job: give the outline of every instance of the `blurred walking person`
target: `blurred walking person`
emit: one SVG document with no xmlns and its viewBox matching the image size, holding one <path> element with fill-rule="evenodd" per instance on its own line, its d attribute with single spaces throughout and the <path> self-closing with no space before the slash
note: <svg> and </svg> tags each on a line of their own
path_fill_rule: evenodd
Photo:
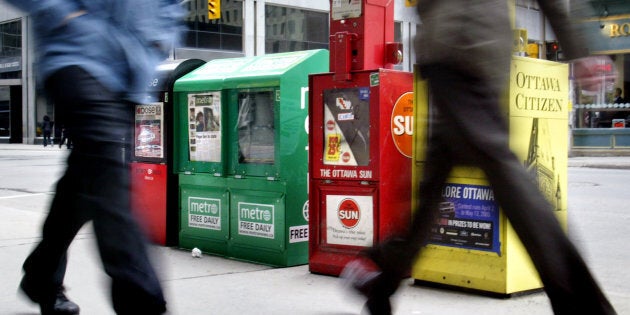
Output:
<svg viewBox="0 0 630 315">
<path fill-rule="evenodd" d="M 52 147 L 52 145 L 51 136 L 53 127 L 53 123 L 48 115 L 45 115 L 43 118 L 42 126 L 43 142 L 43 146 L 46 147 L 50 143 Z"/>
<path fill-rule="evenodd" d="M 157 63 L 167 57 L 179 31 L 184 10 L 174 0 L 5 0 L 30 15 L 35 33 L 38 57 L 37 71 L 46 92 L 62 113 L 65 125 L 72 130 L 73 149 L 69 155 L 64 175 L 57 183 L 55 195 L 43 227 L 42 240 L 23 263 L 24 275 L 19 287 L 34 302 L 39 303 L 42 314 L 79 314 L 79 307 L 65 296 L 63 284 L 67 261 L 67 249 L 80 228 L 88 221 L 92 221 L 99 251 L 105 271 L 111 279 L 111 294 L 113 307 L 117 314 L 160 314 L 166 311 L 166 303 L 158 277 L 151 264 L 144 239 L 130 212 L 130 175 L 122 152 L 129 153 L 132 126 L 133 104 L 142 101 L 145 89 Z"/>
<path fill-rule="evenodd" d="M 61 130 L 61 139 L 59 143 L 59 148 L 62 148 L 63 144 L 66 144 L 67 149 L 71 149 L 72 147 L 72 139 L 70 136 L 70 131 L 68 127 L 64 125 L 62 125 Z"/>
<path fill-rule="evenodd" d="M 365 251 L 361 257 L 349 263 L 342 274 L 367 298 L 366 307 L 373 314 L 391 314 L 389 297 L 394 294 L 402 278 L 406 276 L 419 252 L 427 240 L 431 226 L 435 220 L 445 181 L 454 165 L 471 165 L 479 167 L 484 171 L 494 191 L 494 195 L 525 247 L 539 273 L 555 314 L 616 314 L 594 279 L 583 260 L 560 226 L 548 203 L 538 189 L 534 180 L 509 148 L 507 121 L 500 108 L 500 96 L 508 84 L 513 36 L 508 5 L 506 0 L 419 0 L 417 7 L 422 23 L 416 38 L 416 55 L 421 75 L 427 80 L 432 102 L 437 113 L 432 121 L 422 181 L 420 185 L 419 208 L 415 211 L 409 232 L 401 237 L 392 238 Z M 583 89 L 594 89 L 601 79 L 591 71 L 603 63 L 613 66 L 608 57 L 589 57 L 585 42 L 573 22 L 580 19 L 569 14 L 566 0 L 539 0 L 540 8 L 547 17 L 562 45 L 565 56 L 573 61 L 574 76 Z"/>
</svg>

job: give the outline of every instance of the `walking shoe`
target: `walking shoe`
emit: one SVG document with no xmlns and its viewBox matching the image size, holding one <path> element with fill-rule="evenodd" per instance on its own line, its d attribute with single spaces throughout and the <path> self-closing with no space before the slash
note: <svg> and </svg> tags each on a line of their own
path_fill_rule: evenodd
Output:
<svg viewBox="0 0 630 315">
<path fill-rule="evenodd" d="M 24 278 L 23 278 L 20 284 L 20 288 L 25 295 L 34 302 L 40 304 L 41 315 L 76 315 L 80 313 L 80 309 L 78 305 L 67 298 L 64 293 L 65 289 L 61 286 L 53 290 L 51 294 L 45 293 L 47 291 Z"/>
<path fill-rule="evenodd" d="M 340 279 L 341 277 L 347 285 L 367 297 L 370 295 L 374 281 L 381 273 L 381 272 L 377 265 L 373 263 L 369 258 L 361 257 L 351 261 L 345 266 L 340 275 Z"/>
<path fill-rule="evenodd" d="M 371 260 L 366 257 L 360 257 L 348 263 L 341 272 L 340 277 L 345 281 L 347 285 L 351 287 L 367 299 L 365 306 L 371 315 L 391 315 L 391 304 L 389 299 L 389 295 L 384 292 L 379 292 L 376 287 L 378 282 L 382 280 L 383 273 L 377 265 Z"/>
<path fill-rule="evenodd" d="M 62 287 L 57 292 L 55 298 L 49 302 L 41 302 L 40 305 L 41 315 L 77 315 L 80 313 L 80 309 L 78 305 L 67 298 Z"/>
</svg>

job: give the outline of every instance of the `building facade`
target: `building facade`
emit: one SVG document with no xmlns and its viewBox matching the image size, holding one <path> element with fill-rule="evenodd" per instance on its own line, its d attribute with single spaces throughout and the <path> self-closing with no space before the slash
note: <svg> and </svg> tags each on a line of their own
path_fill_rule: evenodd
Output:
<svg viewBox="0 0 630 315">
<path fill-rule="evenodd" d="M 186 22 L 188 29 L 182 36 L 182 45 L 172 50 L 171 58 L 178 59 L 196 58 L 208 61 L 220 58 L 251 56 L 290 51 L 324 48 L 328 48 L 330 0 L 221 0 L 221 19 L 209 20 L 207 16 L 207 0 L 187 0 L 182 3 L 188 11 Z M 0 142 L 21 143 L 41 143 L 41 132 L 40 127 L 43 117 L 47 114 L 54 122 L 56 113 L 55 105 L 48 101 L 38 85 L 35 71 L 36 63 L 35 45 L 29 31 L 32 22 L 30 17 L 14 9 L 0 0 Z M 544 45 L 555 38 L 547 22 L 542 16 L 534 0 L 508 0 L 514 3 L 515 27 L 527 30 L 527 43 L 539 47 L 538 57 L 545 58 Z M 399 70 L 412 71 L 415 56 L 413 39 L 421 24 L 412 0 L 394 0 L 395 40 L 403 44 L 403 63 L 397 66 Z M 622 21 L 616 32 L 629 42 L 630 16 L 628 24 Z M 617 59 L 619 64 L 626 64 L 625 51 L 630 51 L 629 43 L 615 52 L 623 57 Z M 609 15 L 623 14 L 611 4 Z M 598 0 L 596 4 L 610 2 L 627 2 L 615 0 Z"/>
</svg>

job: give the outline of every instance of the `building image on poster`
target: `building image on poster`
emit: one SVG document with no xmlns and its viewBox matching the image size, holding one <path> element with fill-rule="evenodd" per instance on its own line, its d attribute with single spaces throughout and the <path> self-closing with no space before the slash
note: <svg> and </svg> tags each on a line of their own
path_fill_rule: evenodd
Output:
<svg viewBox="0 0 630 315">
<path fill-rule="evenodd" d="M 439 215 L 431 230 L 429 242 L 435 244 L 471 249 L 490 251 L 500 253 L 499 234 L 499 207 L 495 200 L 492 189 L 488 186 L 448 183 L 444 187 L 442 194 L 444 200 L 439 206 Z"/>
<path fill-rule="evenodd" d="M 134 153 L 135 157 L 150 158 L 164 158 L 163 133 L 163 103 L 149 103 L 151 104 L 136 105 L 135 115 L 134 148 L 135 146 Z"/>
<path fill-rule="evenodd" d="M 527 158 L 524 162 L 525 166 L 536 179 L 539 189 L 556 211 L 561 210 L 562 204 L 562 192 L 560 175 L 556 170 L 556 156 L 551 144 L 552 137 L 550 133 L 549 120 L 535 117 L 531 119 L 531 132 Z"/>
<path fill-rule="evenodd" d="M 221 96 L 220 92 L 204 92 L 206 93 L 192 94 L 188 95 L 189 125 L 189 152 L 191 161 L 216 162 L 221 162 Z"/>
<path fill-rule="evenodd" d="M 374 233 L 374 209 L 373 205 L 374 201 L 372 196 L 326 195 L 326 241 L 328 244 L 369 247 L 373 245 Z"/>
<path fill-rule="evenodd" d="M 330 165 L 357 166 L 364 166 L 368 165 L 370 158 L 370 140 L 369 136 L 370 124 L 370 91 L 368 87 L 356 87 L 358 88 L 336 89 L 324 90 L 324 137 L 325 141 L 324 148 L 324 165 Z"/>
</svg>

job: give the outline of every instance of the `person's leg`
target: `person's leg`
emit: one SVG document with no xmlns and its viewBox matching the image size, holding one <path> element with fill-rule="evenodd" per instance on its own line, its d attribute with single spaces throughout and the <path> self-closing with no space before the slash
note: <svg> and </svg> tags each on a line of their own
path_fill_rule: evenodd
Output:
<svg viewBox="0 0 630 315">
<path fill-rule="evenodd" d="M 63 294 L 63 285 L 67 262 L 67 250 L 76 235 L 85 222 L 89 219 L 79 206 L 81 184 L 80 180 L 83 176 L 81 169 L 81 165 L 76 162 L 80 160 L 75 153 L 71 153 L 68 158 L 67 167 L 63 176 L 57 183 L 54 197 L 49 212 L 42 229 L 42 240 L 26 259 L 23 265 L 24 274 L 20 287 L 31 300 L 41 305 L 43 314 L 59 308 L 66 310 L 66 313 L 73 314 L 78 313 L 78 307 L 73 303 L 66 300 L 65 296 L 59 301 L 59 294 Z M 63 86 L 58 86 L 54 84 L 56 76 L 47 83 L 46 88 L 52 99 L 59 104 L 64 104 L 56 97 L 60 95 L 73 94 Z M 60 301 L 63 305 L 54 305 Z M 49 136 L 44 140 L 47 144 Z"/>
<path fill-rule="evenodd" d="M 65 86 L 71 84 L 74 88 L 73 93 L 66 93 L 63 101 L 70 109 L 67 115 L 69 128 L 73 131 L 72 137 L 73 147 L 69 163 L 75 163 L 82 176 L 77 181 L 78 205 L 93 222 L 99 250 L 105 271 L 112 278 L 112 297 L 115 311 L 119 314 L 158 314 L 165 311 L 165 302 L 160 284 L 147 255 L 144 238 L 134 220 L 130 207 L 130 178 L 129 169 L 123 154 L 131 152 L 129 144 L 133 119 L 133 106 L 121 100 L 120 96 L 110 92 L 87 73 L 78 67 L 66 68 L 57 80 L 58 90 L 63 90 Z"/>
<path fill-rule="evenodd" d="M 601 314 L 614 314 L 612 307 L 598 286 L 581 257 L 560 226 L 548 203 L 540 192 L 533 178 L 509 148 L 507 125 L 499 108 L 499 97 L 490 88 L 481 81 L 472 83 L 467 80 L 458 80 L 459 75 L 441 68 L 443 84 L 437 84 L 432 91 L 439 90 L 438 95 L 443 95 L 449 91 L 455 90 L 460 92 L 451 94 L 451 100 L 442 108 L 457 128 L 456 132 L 465 136 L 470 152 L 471 161 L 483 169 L 493 189 L 496 199 L 523 243 L 539 273 L 551 302 L 555 314 L 573 314 L 578 313 Z"/>
<path fill-rule="evenodd" d="M 43 314 L 78 314 L 80 308 L 65 297 L 63 286 L 67 263 L 67 249 L 86 219 L 76 213 L 77 209 L 72 202 L 73 198 L 71 186 L 74 181 L 70 168 L 58 183 L 55 195 L 50 210 L 43 227 L 42 240 L 25 261 L 23 265 L 24 275 L 19 288 L 34 302 L 39 303 Z"/>
<path fill-rule="evenodd" d="M 43 134 L 43 145 L 45 148 L 48 144 L 50 136 L 50 133 L 46 131 L 44 131 Z"/>
<path fill-rule="evenodd" d="M 442 141 L 438 140 L 439 136 L 435 135 L 431 137 L 424 168 L 422 180 L 419 189 L 419 205 L 413 214 L 411 227 L 407 232 L 389 238 L 383 242 L 365 250 L 361 253 L 373 262 L 377 267 L 380 274 L 372 280 L 367 282 L 361 287 L 357 287 L 367 298 L 366 306 L 371 314 L 391 314 L 391 307 L 389 299 L 396 291 L 402 279 L 408 276 L 415 258 L 418 256 L 428 237 L 431 227 L 435 222 L 442 189 L 452 167 L 451 158 Z"/>
<path fill-rule="evenodd" d="M 354 264 L 349 264 L 343 275 L 349 278 L 355 288 L 367 298 L 366 306 L 371 314 L 391 314 L 391 308 L 389 297 L 395 293 L 402 279 L 408 275 L 414 261 L 427 241 L 430 230 L 436 219 L 443 186 L 453 166 L 453 151 L 451 147 L 461 141 L 457 139 L 450 138 L 447 131 L 450 127 L 447 121 L 443 119 L 441 114 L 437 113 L 431 116 L 431 123 L 421 181 L 419 186 L 418 207 L 413 213 L 411 225 L 408 230 L 401 227 L 401 233 L 390 237 L 383 242 L 361 252 L 361 256 L 369 259 L 376 266 L 377 272 L 369 271 L 375 267 L 365 266 L 360 257 Z M 439 106 L 434 103 L 440 99 L 433 98 L 433 112 Z M 365 279 L 365 277 L 375 277 L 372 279 Z"/>
</svg>

